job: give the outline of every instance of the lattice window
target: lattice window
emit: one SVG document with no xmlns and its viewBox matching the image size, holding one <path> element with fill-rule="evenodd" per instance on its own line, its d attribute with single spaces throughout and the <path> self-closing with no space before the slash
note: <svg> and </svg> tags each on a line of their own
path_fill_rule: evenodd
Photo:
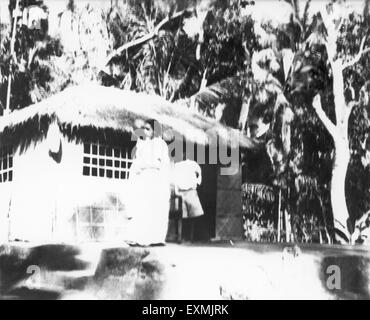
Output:
<svg viewBox="0 0 370 320">
<path fill-rule="evenodd" d="M 100 240 L 105 237 L 105 213 L 104 209 L 100 208 L 90 207 L 83 207 L 78 210 L 76 217 L 76 224 L 78 236 L 79 240 L 94 240 L 92 239 Z"/>
<path fill-rule="evenodd" d="M 123 235 L 127 218 L 125 212 L 125 203 L 121 201 L 119 194 L 114 192 L 107 192 L 100 198 L 95 199 L 90 205 L 76 206 L 74 215 L 76 226 L 76 236 L 79 241 L 96 241 L 113 239 L 117 236 Z"/>
<path fill-rule="evenodd" d="M 115 179 L 128 179 L 129 171 L 132 163 L 131 152 L 131 148 L 127 147 L 115 147 L 104 145 L 97 143 L 84 143 L 83 168 L 83 175 L 88 176 Z"/>
<path fill-rule="evenodd" d="M 13 148 L 8 146 L 4 146 L 0 148 L 0 183 L 11 182 L 13 179 Z"/>
</svg>

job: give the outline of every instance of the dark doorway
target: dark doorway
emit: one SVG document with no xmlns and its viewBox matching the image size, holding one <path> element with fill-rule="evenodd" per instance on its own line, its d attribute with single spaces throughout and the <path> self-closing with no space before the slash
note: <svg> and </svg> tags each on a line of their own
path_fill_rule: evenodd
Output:
<svg viewBox="0 0 370 320">
<path fill-rule="evenodd" d="M 217 185 L 217 165 L 211 165 L 201 165 L 202 173 L 202 183 L 198 190 L 198 194 L 204 211 L 204 215 L 198 218 L 184 219 L 183 224 L 183 241 L 209 241 L 210 239 L 215 237 L 216 209 Z"/>
</svg>

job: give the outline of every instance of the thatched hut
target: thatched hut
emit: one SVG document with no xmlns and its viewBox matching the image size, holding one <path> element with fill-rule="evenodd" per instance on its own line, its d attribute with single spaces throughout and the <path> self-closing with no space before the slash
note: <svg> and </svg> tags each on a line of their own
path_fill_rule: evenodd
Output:
<svg viewBox="0 0 370 320">
<path fill-rule="evenodd" d="M 128 174 L 131 161 L 131 151 L 136 141 L 131 141 L 137 120 L 155 119 L 161 124 L 163 137 L 169 144 L 177 136 L 183 137 L 185 141 L 205 146 L 209 153 L 210 137 L 218 136 L 217 143 L 233 147 L 237 140 L 237 147 L 248 148 L 255 146 L 253 142 L 235 130 L 225 127 L 213 120 L 166 101 L 159 97 L 95 85 L 86 85 L 68 89 L 46 100 L 1 118 L 0 119 L 0 236 L 2 241 L 14 240 L 45 241 L 74 241 L 94 239 L 103 240 L 119 240 L 124 233 L 125 221 L 125 212 L 124 208 Z M 207 238 L 219 235 L 217 228 L 226 237 L 234 238 L 236 233 L 242 237 L 242 225 L 240 187 L 241 183 L 240 170 L 234 175 L 229 177 L 219 175 L 220 163 L 204 163 L 203 168 L 203 185 L 200 191 L 202 203 L 206 213 L 199 223 L 198 232 Z M 237 226 L 232 230 L 227 227 L 227 216 L 237 216 L 238 222 L 229 222 Z"/>
</svg>

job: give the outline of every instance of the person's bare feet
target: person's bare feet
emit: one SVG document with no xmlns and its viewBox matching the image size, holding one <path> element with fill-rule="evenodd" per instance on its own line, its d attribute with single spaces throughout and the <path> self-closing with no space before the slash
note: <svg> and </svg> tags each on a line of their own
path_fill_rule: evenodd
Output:
<svg viewBox="0 0 370 320">
<path fill-rule="evenodd" d="M 127 240 L 126 239 L 125 244 L 126 244 L 131 247 L 144 247 L 144 245 L 142 245 L 136 242 Z"/>
<path fill-rule="evenodd" d="M 149 245 L 150 247 L 165 246 L 166 244 L 162 242 L 163 243 L 154 243 Z"/>
</svg>

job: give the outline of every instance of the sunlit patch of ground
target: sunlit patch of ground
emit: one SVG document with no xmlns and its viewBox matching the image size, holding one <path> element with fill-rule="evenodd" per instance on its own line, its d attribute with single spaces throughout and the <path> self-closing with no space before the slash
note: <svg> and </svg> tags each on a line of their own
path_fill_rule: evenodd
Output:
<svg viewBox="0 0 370 320">
<path fill-rule="evenodd" d="M 16 244 L 0 247 L 0 295 L 4 299 L 200 299 L 370 299 L 369 280 L 370 261 L 369 250 L 365 248 L 351 248 L 312 246 L 301 246 L 297 253 L 293 250 L 284 250 L 284 245 L 238 243 L 234 244 L 219 244 L 189 245 L 168 244 L 164 247 L 142 248 L 130 248 L 114 244 L 87 244 L 80 246 L 57 245 L 27 246 Z M 328 267 L 335 265 L 340 269 L 339 288 L 332 289 Z"/>
<path fill-rule="evenodd" d="M 331 297 L 322 286 L 318 274 L 318 260 L 312 254 L 303 254 L 297 258 L 284 256 L 281 251 L 266 253 L 259 253 L 251 250 L 227 248 L 184 247 L 179 255 L 177 247 L 171 247 L 166 251 L 158 252 L 161 261 L 168 266 L 168 285 L 163 293 L 163 298 L 184 299 L 287 299 L 295 298 L 308 299 L 322 298 L 326 299 Z"/>
</svg>

